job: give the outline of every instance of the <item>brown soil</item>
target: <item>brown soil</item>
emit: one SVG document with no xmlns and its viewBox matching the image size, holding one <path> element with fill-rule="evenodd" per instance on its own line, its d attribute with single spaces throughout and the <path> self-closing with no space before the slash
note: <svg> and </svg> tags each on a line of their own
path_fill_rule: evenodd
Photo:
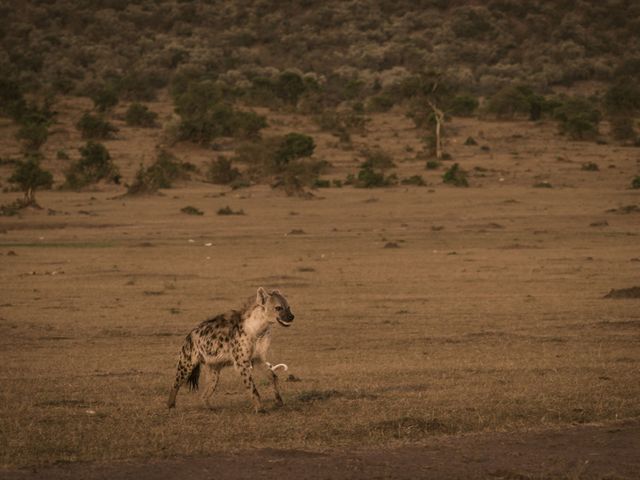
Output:
<svg viewBox="0 0 640 480">
<path fill-rule="evenodd" d="M 190 458 L 176 458 L 146 462 L 130 462 L 107 465 L 78 463 L 31 470 L 0 472 L 0 478 L 22 480 L 41 478 L 52 479 L 136 479 L 187 478 L 191 480 L 206 479 L 279 479 L 283 478 L 328 479 L 366 479 L 383 478 L 406 479 L 426 478 L 433 479 L 477 479 L 482 478 L 523 480 L 555 478 L 588 479 L 632 479 L 640 476 L 640 421 L 628 421 L 623 423 L 604 425 L 582 425 L 569 429 L 511 433 L 498 433 L 440 437 L 425 445 L 388 449 L 381 448 L 347 452 L 338 450 L 321 453 L 296 450 L 259 449 L 233 453 L 219 453 L 204 457 Z"/>
</svg>

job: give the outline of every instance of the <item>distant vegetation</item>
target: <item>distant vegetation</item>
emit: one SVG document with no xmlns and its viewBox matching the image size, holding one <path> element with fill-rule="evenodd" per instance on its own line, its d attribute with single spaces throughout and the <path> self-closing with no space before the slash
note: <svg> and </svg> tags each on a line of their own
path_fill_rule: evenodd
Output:
<svg viewBox="0 0 640 480">
<path fill-rule="evenodd" d="M 474 94 L 492 94 L 513 81 L 525 81 L 540 91 L 554 85 L 569 85 L 578 80 L 601 80 L 610 82 L 622 76 L 637 76 L 640 70 L 639 3 L 632 0 L 606 0 L 601 2 L 492 0 L 470 4 L 461 0 L 373 1 L 346 2 L 331 0 L 325 2 L 254 0 L 243 2 L 193 2 L 170 0 L 115 0 L 39 2 L 28 0 L 18 9 L 6 4 L 0 8 L 0 28 L 5 55 L 0 58 L 0 71 L 30 89 L 49 89 L 59 93 L 89 93 L 98 110 L 107 110 L 120 100 L 152 101 L 157 91 L 185 72 L 197 72 L 229 89 L 233 93 L 257 104 L 310 108 L 369 98 L 370 109 L 385 110 L 393 102 L 386 89 L 412 72 L 434 69 L 444 73 L 453 83 Z"/>
</svg>

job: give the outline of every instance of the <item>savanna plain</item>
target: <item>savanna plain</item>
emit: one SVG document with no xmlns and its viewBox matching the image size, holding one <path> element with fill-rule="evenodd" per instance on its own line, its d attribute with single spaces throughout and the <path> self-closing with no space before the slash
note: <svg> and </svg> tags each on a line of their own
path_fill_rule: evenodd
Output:
<svg viewBox="0 0 640 480">
<path fill-rule="evenodd" d="M 156 195 L 128 197 L 121 186 L 101 184 L 80 192 L 42 191 L 36 195 L 42 209 L 27 209 L 18 217 L 0 217 L 0 379 L 0 476 L 28 477 L 40 469 L 59 473 L 78 465 L 123 465 L 235 455 L 243 459 L 275 451 L 324 456 L 337 452 L 396 452 L 485 439 L 490 449 L 499 450 L 496 439 L 542 439 L 548 433 L 632 430 L 626 448 L 637 449 L 640 411 L 640 305 L 638 298 L 605 298 L 610 291 L 640 285 L 640 197 L 628 184 L 639 168 L 639 149 L 560 138 L 553 122 L 453 120 L 448 127 L 446 150 L 470 174 L 468 189 L 442 184 L 442 171 L 428 171 L 407 152 L 419 148 L 420 135 L 408 118 L 393 111 L 373 115 L 364 133 L 353 136 L 355 146 L 378 145 L 393 155 L 400 176 L 423 175 L 427 186 L 401 185 L 372 189 L 350 187 L 317 189 L 304 198 L 288 196 L 263 184 L 240 189 L 187 180 Z M 280 375 L 284 406 L 275 407 L 267 379 L 256 378 L 268 413 L 256 416 L 238 374 L 225 369 L 211 408 L 205 406 L 199 395 L 181 390 L 175 410 L 165 408 L 178 353 L 187 331 L 207 317 L 239 306 L 261 286 L 284 292 L 297 318 L 291 328 L 275 328 L 270 361 L 289 365 Z M 547 455 L 548 462 L 524 468 L 516 459 L 492 478 L 605 478 L 632 478 L 640 474 L 632 454 L 606 461 L 611 452 L 594 447 L 573 463 L 553 462 L 564 446 Z M 331 161 L 330 177 L 343 178 L 358 167 L 353 154 L 335 147 L 335 139 L 302 116 L 264 112 L 269 118 L 268 134 L 304 131 L 315 136 L 318 156 Z M 121 125 L 117 138 L 105 142 L 125 178 L 131 178 L 140 162 L 152 158 L 160 132 Z M 45 147 L 56 151 L 57 143 L 81 142 L 71 124 L 86 100 L 69 97 L 58 106 L 60 125 Z M 184 146 L 179 157 L 200 166 L 211 155 L 209 150 Z M 5 151 L 11 148 L 12 127 L 7 121 L 1 127 Z M 161 112 L 171 108 L 161 99 L 150 107 Z M 181 208 L 195 206 L 204 215 L 186 215 Z M 3 192 L 0 203 L 10 203 L 18 193 Z M 598 164 L 598 171 L 582 169 L 586 161 Z M 241 215 L 217 215 L 225 206 Z M 64 165 L 47 164 L 59 176 Z M 478 145 L 464 144 L 471 135 Z"/>
</svg>

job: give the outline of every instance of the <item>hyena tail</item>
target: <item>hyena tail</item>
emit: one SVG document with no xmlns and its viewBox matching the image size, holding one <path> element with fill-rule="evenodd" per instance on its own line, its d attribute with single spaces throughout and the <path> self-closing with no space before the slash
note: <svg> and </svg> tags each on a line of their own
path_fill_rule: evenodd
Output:
<svg viewBox="0 0 640 480">
<path fill-rule="evenodd" d="M 173 386 L 170 392 L 167 404 L 169 408 L 174 408 L 177 394 L 180 388 L 185 382 L 188 383 L 190 390 L 197 390 L 199 381 L 200 363 L 194 357 L 194 349 L 193 340 L 190 333 L 185 339 L 178 361 L 177 367 L 176 378 Z"/>
<path fill-rule="evenodd" d="M 193 369 L 186 381 L 188 385 L 189 390 L 192 391 L 197 391 L 199 387 L 200 365 L 201 364 L 197 364 Z"/>
</svg>

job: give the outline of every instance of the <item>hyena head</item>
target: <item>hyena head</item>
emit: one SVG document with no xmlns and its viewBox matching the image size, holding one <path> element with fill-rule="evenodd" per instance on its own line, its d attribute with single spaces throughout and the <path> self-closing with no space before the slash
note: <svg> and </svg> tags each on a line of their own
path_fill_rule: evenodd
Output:
<svg viewBox="0 0 640 480">
<path fill-rule="evenodd" d="M 263 308 L 268 322 L 271 323 L 279 322 L 282 326 L 289 327 L 292 323 L 295 317 L 291 311 L 288 303 L 285 297 L 279 291 L 275 290 L 270 293 L 263 288 L 259 287 L 257 293 L 256 303 Z"/>
</svg>

